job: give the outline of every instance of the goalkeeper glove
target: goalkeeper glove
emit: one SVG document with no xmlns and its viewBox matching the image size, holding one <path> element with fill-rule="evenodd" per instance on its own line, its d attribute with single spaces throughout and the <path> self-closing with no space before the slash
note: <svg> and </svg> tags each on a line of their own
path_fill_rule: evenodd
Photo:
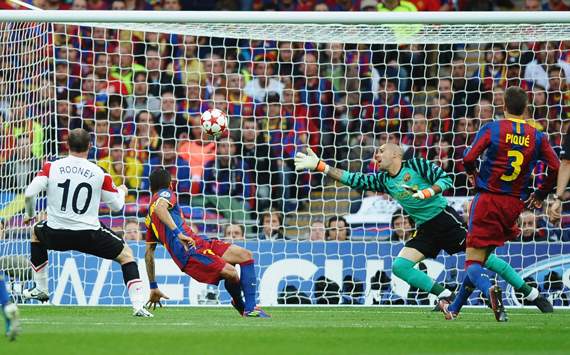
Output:
<svg viewBox="0 0 570 355">
<path fill-rule="evenodd" d="M 307 154 L 300 152 L 296 154 L 294 159 L 295 171 L 307 169 L 310 170 L 315 170 L 319 172 L 328 173 L 330 167 L 325 163 L 321 160 L 317 156 L 311 149 L 310 147 L 307 147 Z"/>
<path fill-rule="evenodd" d="M 410 186 L 406 185 L 401 185 L 407 190 L 413 192 L 412 197 L 418 199 L 422 199 L 420 200 L 427 199 L 432 197 L 436 194 L 435 192 L 431 187 L 426 189 L 420 190 L 418 190 Z"/>
</svg>

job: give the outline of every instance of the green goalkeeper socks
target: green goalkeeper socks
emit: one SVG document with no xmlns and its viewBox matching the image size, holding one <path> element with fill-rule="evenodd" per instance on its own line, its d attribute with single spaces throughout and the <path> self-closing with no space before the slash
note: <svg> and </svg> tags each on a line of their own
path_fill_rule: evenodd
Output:
<svg viewBox="0 0 570 355">
<path fill-rule="evenodd" d="M 446 289 L 441 285 L 434 282 L 426 273 L 414 268 L 415 262 L 409 260 L 401 257 L 397 257 L 392 266 L 392 270 L 393 274 L 405 281 L 409 284 L 425 292 L 429 292 L 438 296 Z"/>
<path fill-rule="evenodd" d="M 532 290 L 531 286 L 528 286 L 519 274 L 506 262 L 498 257 L 494 254 L 491 254 L 488 258 L 485 264 L 485 267 L 495 272 L 499 275 L 508 283 L 514 287 L 518 292 L 522 292 L 525 297 L 529 295 Z"/>
</svg>

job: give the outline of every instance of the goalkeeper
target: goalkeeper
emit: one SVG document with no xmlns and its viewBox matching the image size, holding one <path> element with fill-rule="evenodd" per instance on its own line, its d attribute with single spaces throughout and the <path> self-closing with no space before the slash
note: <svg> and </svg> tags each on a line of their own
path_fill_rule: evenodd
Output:
<svg viewBox="0 0 570 355">
<path fill-rule="evenodd" d="M 379 147 L 375 154 L 375 159 L 380 172 L 371 174 L 353 173 L 329 166 L 321 160 L 308 147 L 308 154 L 297 153 L 295 159 L 295 170 L 308 169 L 318 171 L 350 187 L 362 190 L 387 193 L 399 203 L 415 222 L 417 229 L 415 237 L 408 241 L 393 262 L 392 273 L 412 286 L 435 295 L 444 302 L 451 302 L 452 292 L 433 280 L 426 274 L 414 268 L 417 263 L 427 258 L 435 258 L 442 249 L 451 255 L 465 250 L 466 230 L 455 210 L 449 206 L 441 193 L 452 186 L 451 178 L 438 166 L 422 158 L 403 161 L 403 151 L 399 145 L 388 143 Z M 487 260 L 485 267 L 495 272 L 515 288 L 517 292 L 521 292 L 529 302 L 535 305 L 545 314 L 553 311 L 552 305 L 540 295 L 538 289 L 529 287 L 510 265 L 492 253 Z"/>
</svg>

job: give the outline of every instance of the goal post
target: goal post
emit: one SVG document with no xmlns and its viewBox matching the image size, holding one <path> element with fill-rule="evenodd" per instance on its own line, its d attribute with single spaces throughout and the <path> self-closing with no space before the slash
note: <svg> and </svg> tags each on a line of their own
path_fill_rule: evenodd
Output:
<svg viewBox="0 0 570 355">
<path fill-rule="evenodd" d="M 164 166 L 171 170 L 183 215 L 201 236 L 226 238 L 253 251 L 256 259 L 260 302 L 265 305 L 289 304 L 422 305 L 433 301 L 425 293 L 411 288 L 391 273 L 392 261 L 413 233 L 413 224 L 396 203 L 382 195 L 352 191 L 318 174 L 296 173 L 292 164 L 293 155 L 309 146 L 332 166 L 365 173 L 374 173 L 374 149 L 387 141 L 403 145 L 406 158 L 423 157 L 441 166 L 453 179 L 453 187 L 444 195 L 467 222 L 468 206 L 474 192 L 468 188 L 461 157 L 481 125 L 503 116 L 502 101 L 506 86 L 521 85 L 529 94 L 528 120 L 547 133 L 558 151 L 570 120 L 570 15 L 558 12 L 370 13 L 63 11 L 1 11 L 0 18 L 0 217 L 3 223 L 0 235 L 0 267 L 9 273 L 15 297 L 30 281 L 23 259 L 29 255 L 29 227 L 22 224 L 22 191 L 43 161 L 67 155 L 65 140 L 70 129 L 82 127 L 94 134 L 89 158 L 111 173 L 116 183 L 128 185 L 127 206 L 115 215 L 101 205 L 101 220 L 123 235 L 136 254 L 143 279 L 147 276 L 144 264 L 144 219 L 150 198 L 148 177 L 153 168 Z M 496 251 L 558 306 L 570 305 L 570 235 L 563 220 L 562 227 L 550 224 L 542 211 L 523 213 L 521 238 Z M 128 302 L 118 265 L 79 253 L 51 251 L 49 256 L 50 290 L 54 304 L 122 305 Z M 163 248 L 158 248 L 156 279 L 173 304 L 229 304 L 229 296 L 220 288 L 199 284 L 181 273 Z M 441 254 L 436 259 L 423 261 L 418 267 L 451 289 L 462 280 L 464 256 Z M 228 114 L 230 140 L 213 140 L 201 135 L 200 112 L 217 107 Z M 495 280 L 507 289 L 507 305 L 522 305 L 522 298 L 501 280 Z M 534 173 L 533 185 L 540 185 L 544 169 L 539 165 Z M 476 296 L 469 302 L 481 304 Z"/>
</svg>

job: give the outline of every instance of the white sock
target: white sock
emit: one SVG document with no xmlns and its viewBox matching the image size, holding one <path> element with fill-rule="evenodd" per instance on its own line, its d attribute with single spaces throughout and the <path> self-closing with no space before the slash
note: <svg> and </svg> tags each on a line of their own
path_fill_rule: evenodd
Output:
<svg viewBox="0 0 570 355">
<path fill-rule="evenodd" d="M 447 289 L 446 289 L 440 293 L 437 297 L 440 299 L 442 298 L 449 297 L 452 295 L 451 291 Z"/>
<path fill-rule="evenodd" d="M 142 280 L 138 279 L 133 279 L 128 282 L 127 285 L 129 295 L 133 308 L 136 310 L 143 308 L 145 301 L 145 296 L 143 293 L 143 285 Z"/>
<path fill-rule="evenodd" d="M 33 277 L 36 284 L 36 288 L 41 291 L 47 294 L 48 294 L 48 272 L 47 268 L 48 264 L 47 261 L 37 269 L 32 266 L 33 273 Z"/>
<path fill-rule="evenodd" d="M 539 295 L 539 293 L 538 289 L 533 287 L 532 290 L 529 295 L 524 298 L 528 300 L 530 301 L 534 301 Z"/>
</svg>

